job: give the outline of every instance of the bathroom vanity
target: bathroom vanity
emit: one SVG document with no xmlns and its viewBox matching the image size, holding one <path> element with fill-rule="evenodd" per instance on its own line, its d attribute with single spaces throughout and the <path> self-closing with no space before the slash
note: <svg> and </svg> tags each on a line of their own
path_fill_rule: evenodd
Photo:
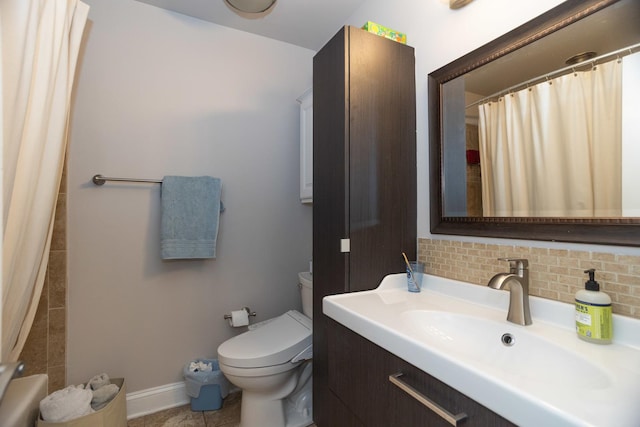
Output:
<svg viewBox="0 0 640 427">
<path fill-rule="evenodd" d="M 447 426 L 452 424 L 389 380 L 389 375 L 403 374 L 395 380 L 401 381 L 450 414 L 450 419 L 459 421 L 463 426 L 512 426 L 512 423 L 430 375 L 334 321 L 330 321 L 327 330 L 329 349 L 329 388 L 365 426 Z"/>
<path fill-rule="evenodd" d="M 410 425 L 517 426 L 599 426 L 636 427 L 640 416 L 637 398 L 640 393 L 640 320 L 614 315 L 614 342 L 610 345 L 598 345 L 582 341 L 575 334 L 573 305 L 530 296 L 532 324 L 525 327 L 506 321 L 509 292 L 428 275 L 424 276 L 422 293 L 407 293 L 405 274 L 388 275 L 376 290 L 324 297 L 322 310 L 330 319 L 327 332 L 329 347 L 329 388 L 361 424 L 367 426 Z M 334 425 L 350 425 L 338 419 Z"/>
</svg>

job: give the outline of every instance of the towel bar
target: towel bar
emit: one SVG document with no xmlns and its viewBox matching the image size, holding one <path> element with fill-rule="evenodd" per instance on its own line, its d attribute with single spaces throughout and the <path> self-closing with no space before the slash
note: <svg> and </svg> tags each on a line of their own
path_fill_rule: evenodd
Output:
<svg viewBox="0 0 640 427">
<path fill-rule="evenodd" d="M 154 179 L 144 179 L 128 178 L 124 178 L 106 177 L 100 174 L 93 175 L 92 181 L 94 184 L 99 186 L 104 185 L 106 181 L 117 181 L 132 182 L 155 183 L 162 183 L 162 180 Z"/>
<path fill-rule="evenodd" d="M 106 181 L 132 182 L 147 183 L 155 183 L 162 184 L 163 180 L 159 179 L 132 178 L 126 178 L 106 177 L 100 174 L 97 174 L 92 177 L 92 181 L 95 185 L 100 186 L 104 185 Z M 222 201 L 220 201 L 220 212 L 225 212 L 225 207 Z"/>
</svg>

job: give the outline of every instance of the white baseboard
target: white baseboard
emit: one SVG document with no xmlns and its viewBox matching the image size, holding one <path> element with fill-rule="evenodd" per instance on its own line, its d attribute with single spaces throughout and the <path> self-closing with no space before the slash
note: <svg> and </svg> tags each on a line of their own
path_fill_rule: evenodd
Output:
<svg viewBox="0 0 640 427">
<path fill-rule="evenodd" d="M 135 418 L 190 403 L 190 398 L 186 393 L 184 381 L 134 392 L 126 394 L 127 406 L 127 419 Z"/>
</svg>

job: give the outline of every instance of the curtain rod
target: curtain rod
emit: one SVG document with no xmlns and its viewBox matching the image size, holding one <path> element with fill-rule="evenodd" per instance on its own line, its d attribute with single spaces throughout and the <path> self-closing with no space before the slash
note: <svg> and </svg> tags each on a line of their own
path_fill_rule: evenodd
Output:
<svg viewBox="0 0 640 427">
<path fill-rule="evenodd" d="M 106 181 L 118 181 L 131 182 L 152 183 L 161 183 L 164 181 L 157 179 L 144 179 L 128 178 L 124 178 L 106 177 L 100 174 L 93 175 L 92 181 L 94 184 L 99 186 L 104 185 Z"/>
<path fill-rule="evenodd" d="M 633 50 L 640 47 L 640 43 L 639 43 L 604 54 L 580 63 L 568 66 L 562 68 L 517 84 L 485 97 L 466 106 L 465 109 L 472 107 L 494 98 L 502 96 L 511 92 L 525 88 L 535 83 L 538 83 L 546 80 L 552 76 L 557 76 L 577 69 L 586 65 L 597 66 L 596 62 L 613 57 L 621 58 L 622 57 L 634 53 Z"/>
</svg>

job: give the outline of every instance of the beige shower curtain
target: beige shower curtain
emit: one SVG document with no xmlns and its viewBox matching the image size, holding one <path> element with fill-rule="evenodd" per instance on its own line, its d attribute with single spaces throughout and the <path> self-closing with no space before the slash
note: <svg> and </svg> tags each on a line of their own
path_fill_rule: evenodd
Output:
<svg viewBox="0 0 640 427">
<path fill-rule="evenodd" d="M 77 0 L 2 0 L 0 13 L 2 61 L 3 181 L 2 336 L 2 362 L 17 360 L 32 325 L 45 277 L 57 196 L 64 162 L 72 85 L 82 36 L 89 7 Z"/>
<path fill-rule="evenodd" d="M 587 71 L 572 73 L 505 96 L 500 100 L 480 105 L 479 117 L 483 211 L 483 216 L 552 217 L 621 217 L 621 64 L 615 60 Z"/>
</svg>

